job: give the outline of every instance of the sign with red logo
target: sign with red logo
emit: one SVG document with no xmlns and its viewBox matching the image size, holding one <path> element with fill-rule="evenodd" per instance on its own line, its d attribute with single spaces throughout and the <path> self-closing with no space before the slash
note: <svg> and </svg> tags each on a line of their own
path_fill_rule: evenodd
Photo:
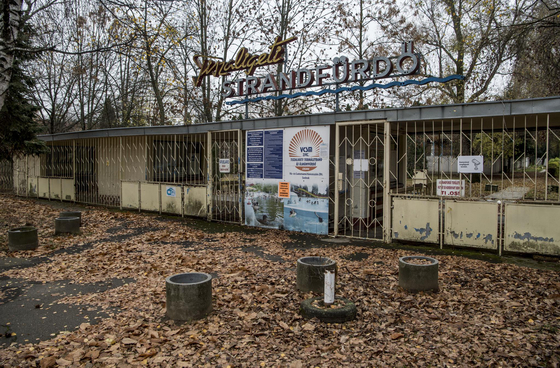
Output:
<svg viewBox="0 0 560 368">
<path fill-rule="evenodd" d="M 295 168 L 304 172 L 308 172 L 317 168 L 317 162 L 322 161 L 321 154 L 321 148 L 325 149 L 326 145 L 320 135 L 314 130 L 306 129 L 297 132 L 290 141 L 289 148 L 289 157 L 291 161 L 295 163 Z"/>
</svg>

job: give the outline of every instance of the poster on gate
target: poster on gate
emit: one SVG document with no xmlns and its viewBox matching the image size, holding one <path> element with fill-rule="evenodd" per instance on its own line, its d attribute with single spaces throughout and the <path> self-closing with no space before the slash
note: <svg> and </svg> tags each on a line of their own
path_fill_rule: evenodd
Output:
<svg viewBox="0 0 560 368">
<path fill-rule="evenodd" d="M 255 130 L 246 132 L 246 182 L 245 205 L 245 225 L 274 228 L 320 234 L 328 234 L 328 210 L 329 126 L 317 126 L 315 127 Z"/>
</svg>

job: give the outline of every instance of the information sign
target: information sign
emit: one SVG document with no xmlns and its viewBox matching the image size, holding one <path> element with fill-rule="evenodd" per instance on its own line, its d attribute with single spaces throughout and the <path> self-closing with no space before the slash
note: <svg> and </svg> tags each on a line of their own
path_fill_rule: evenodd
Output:
<svg viewBox="0 0 560 368">
<path fill-rule="evenodd" d="M 484 161 L 483 156 L 458 156 L 458 173 L 483 173 L 483 163 Z"/>
<path fill-rule="evenodd" d="M 290 183 L 288 182 L 279 182 L 278 190 L 278 197 L 281 198 L 290 198 Z"/>
<path fill-rule="evenodd" d="M 230 159 L 228 158 L 224 159 L 219 159 L 219 169 L 220 173 L 230 173 Z"/>
<path fill-rule="evenodd" d="M 463 197 L 465 194 L 465 180 L 446 180 L 438 179 L 436 184 L 437 188 L 436 188 L 438 196 L 444 196 Z"/>
</svg>

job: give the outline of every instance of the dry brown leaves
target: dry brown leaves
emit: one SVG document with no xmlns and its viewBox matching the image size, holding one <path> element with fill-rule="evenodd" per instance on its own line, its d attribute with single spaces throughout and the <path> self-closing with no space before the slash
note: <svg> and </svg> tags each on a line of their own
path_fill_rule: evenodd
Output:
<svg viewBox="0 0 560 368">
<path fill-rule="evenodd" d="M 309 251 L 285 247 L 291 240 L 286 232 L 270 231 L 251 236 L 242 232 L 212 234 L 189 228 L 183 222 L 158 219 L 154 215 L 115 212 L 98 208 L 87 208 L 84 233 L 75 237 L 55 237 L 50 234 L 56 210 L 47 205 L 0 195 L 0 206 L 10 209 L 0 214 L 0 220 L 11 225 L 30 220 L 40 227 L 44 241 L 37 251 L 24 253 L 26 257 L 48 254 L 57 249 L 90 244 L 80 252 L 51 255 L 52 260 L 30 268 L 5 272 L 1 276 L 45 281 L 68 279 L 78 283 L 129 277 L 137 281 L 102 293 L 65 298 L 61 302 L 120 308 L 120 312 L 93 325 L 82 324 L 78 330 L 61 334 L 49 341 L 9 347 L 0 352 L 0 363 L 9 366 L 119 366 L 219 367 L 398 366 L 556 366 L 560 360 L 560 277 L 557 272 L 537 270 L 506 264 L 496 264 L 452 256 L 436 256 L 440 263 L 440 293 L 410 295 L 398 288 L 398 258 L 412 253 L 404 250 L 334 245 Z M 311 255 L 329 256 L 340 264 L 337 294 L 353 300 L 358 308 L 358 320 L 341 325 L 302 320 L 299 314 L 299 302 L 310 296 L 296 292 L 295 265 L 297 258 Z M 206 319 L 186 324 L 178 324 L 165 318 L 165 276 L 188 271 L 217 273 L 219 277 L 213 280 L 213 313 Z M 245 246 L 259 246 L 264 255 L 280 256 L 285 262 L 274 262 L 241 249 Z M 365 261 L 348 261 L 344 257 L 356 252 L 370 255 Z"/>
</svg>

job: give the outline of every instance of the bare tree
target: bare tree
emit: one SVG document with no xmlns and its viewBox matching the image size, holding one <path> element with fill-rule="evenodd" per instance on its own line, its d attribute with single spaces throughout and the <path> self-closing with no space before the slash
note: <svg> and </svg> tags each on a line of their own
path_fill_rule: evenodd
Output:
<svg viewBox="0 0 560 368">
<path fill-rule="evenodd" d="M 511 80 L 505 94 L 505 98 L 520 98 L 554 96 L 560 94 L 560 3 L 556 0 L 542 0 L 524 10 L 528 19 L 522 26 L 522 35 L 517 39 L 515 48 L 516 56 Z"/>
<path fill-rule="evenodd" d="M 429 86 L 433 94 L 423 93 L 424 104 L 428 97 L 441 103 L 448 102 L 458 103 L 479 101 L 487 98 L 493 84 L 500 75 L 508 73 L 508 64 L 513 60 L 514 54 L 511 50 L 519 31 L 516 25 L 522 23 L 524 18 L 521 9 L 526 5 L 526 0 L 507 1 L 503 0 L 478 1 L 464 0 L 428 0 L 416 2 L 404 13 L 393 6 L 383 8 L 384 13 L 380 13 L 379 18 L 385 20 L 383 29 L 389 38 L 394 38 L 403 41 L 408 39 L 414 40 L 423 52 L 427 66 L 423 73 L 427 76 L 445 77 L 454 74 L 464 76 L 464 79 L 455 83 L 435 84 Z"/>
</svg>

